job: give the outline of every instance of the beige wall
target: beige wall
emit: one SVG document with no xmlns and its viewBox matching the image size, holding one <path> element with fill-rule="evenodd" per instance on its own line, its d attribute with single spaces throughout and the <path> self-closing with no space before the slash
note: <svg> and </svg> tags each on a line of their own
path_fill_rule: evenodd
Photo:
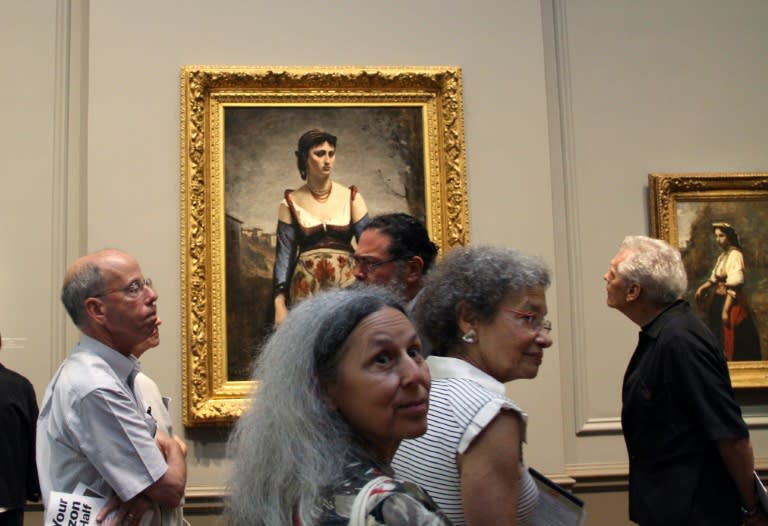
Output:
<svg viewBox="0 0 768 526">
<path fill-rule="evenodd" d="M 768 3 L 757 1 L 604 2 L 579 0 L 556 3 L 554 41 L 560 61 L 554 69 L 559 75 L 559 125 L 560 141 L 553 142 L 553 157 L 560 152 L 562 172 L 553 171 L 562 200 L 555 235 L 558 242 L 558 298 L 564 333 L 560 332 L 560 352 L 563 357 L 564 420 L 566 429 L 566 459 L 570 469 L 613 470 L 612 463 L 625 463 L 623 444 L 618 438 L 621 376 L 637 338 L 637 328 L 616 312 L 605 308 L 601 276 L 625 233 L 648 233 L 647 174 L 651 172 L 744 171 L 768 171 L 768 127 L 764 126 L 768 111 L 764 88 L 768 87 L 767 38 L 760 25 L 768 18 Z M 763 395 L 742 406 L 752 429 L 758 458 L 768 455 Z"/>
<path fill-rule="evenodd" d="M 761 0 L 654 0 L 638 4 L 630 0 L 392 1 L 295 2 L 178 0 L 125 2 L 114 0 L 24 0 L 0 5 L 0 64 L 5 72 L 0 87 L 5 119 L 0 135 L 0 151 L 5 164 L 0 202 L 1 286 L 0 329 L 18 348 L 3 348 L 2 361 L 31 378 L 41 398 L 46 383 L 76 337 L 56 298 L 65 264 L 82 252 L 114 245 L 134 254 L 159 287 L 164 342 L 144 358 L 145 368 L 175 400 L 174 422 L 190 444 L 190 496 L 218 495 L 226 479 L 225 430 L 184 430 L 181 424 L 179 149 L 179 69 L 184 65 L 457 65 L 463 68 L 471 242 L 509 245 L 542 255 L 555 270 L 555 282 L 547 298 L 555 325 L 554 340 L 538 380 L 509 385 L 510 393 L 531 413 L 527 462 L 560 479 L 574 478 L 583 491 L 625 475 L 626 459 L 618 422 L 622 373 L 636 340 L 637 327 L 604 306 L 602 273 L 624 234 L 649 232 L 646 183 L 648 172 L 709 171 L 768 171 L 768 65 L 767 4 Z M 743 399 L 759 459 L 768 456 L 766 397 L 758 393 Z M 590 496 L 591 506 L 624 508 L 620 483 L 616 501 L 610 492 Z"/>
</svg>

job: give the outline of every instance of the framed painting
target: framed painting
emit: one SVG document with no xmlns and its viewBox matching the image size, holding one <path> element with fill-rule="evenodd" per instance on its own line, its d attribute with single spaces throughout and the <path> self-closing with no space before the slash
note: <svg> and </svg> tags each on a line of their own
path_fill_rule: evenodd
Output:
<svg viewBox="0 0 768 526">
<path fill-rule="evenodd" d="M 217 67 L 187 66 L 181 70 L 181 246 L 183 382 L 183 412 L 185 426 L 231 423 L 239 416 L 257 387 L 250 379 L 253 360 L 274 325 L 273 274 L 277 241 L 278 208 L 287 191 L 304 185 L 297 164 L 298 140 L 306 131 L 320 129 L 337 137 L 332 180 L 363 195 L 369 215 L 403 211 L 423 221 L 442 253 L 452 246 L 468 244 L 469 229 L 466 183 L 461 70 L 455 67 L 372 67 L 350 68 Z"/>
<path fill-rule="evenodd" d="M 679 248 L 687 271 L 689 285 L 684 297 L 717 337 L 728 363 L 733 386 L 737 388 L 768 387 L 768 253 L 765 249 L 768 244 L 768 173 L 718 173 L 674 174 L 655 173 L 649 175 L 649 198 L 653 235 Z"/>
</svg>

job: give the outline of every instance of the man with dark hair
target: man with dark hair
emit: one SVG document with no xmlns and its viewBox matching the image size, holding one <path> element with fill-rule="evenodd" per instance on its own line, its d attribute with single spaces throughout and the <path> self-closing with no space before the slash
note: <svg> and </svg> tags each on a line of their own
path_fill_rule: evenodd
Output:
<svg viewBox="0 0 768 526">
<path fill-rule="evenodd" d="M 423 279 L 436 258 L 438 248 L 429 238 L 427 230 L 422 223 L 413 217 L 403 213 L 391 213 L 374 217 L 363 230 L 353 257 L 355 263 L 354 274 L 359 281 L 388 287 L 397 293 L 404 300 L 409 303 L 409 308 L 423 285 Z"/>
<path fill-rule="evenodd" d="M 97 521 L 103 520 L 108 510 L 118 506 L 116 525 L 137 526 L 146 511 L 158 505 L 176 508 L 183 498 L 186 482 L 186 461 L 183 443 L 158 431 L 153 416 L 143 409 L 134 390 L 134 380 L 139 370 L 137 360 L 131 353 L 134 348 L 151 336 L 157 325 L 156 293 L 150 280 L 145 278 L 136 260 L 127 254 L 116 250 L 103 250 L 83 257 L 74 262 L 66 272 L 61 297 L 67 311 L 81 333 L 80 341 L 60 367 L 46 390 L 37 425 L 37 465 L 44 504 L 50 505 L 49 491 L 74 493 L 80 483 L 111 501 L 97 516 Z"/>
<path fill-rule="evenodd" d="M 0 437 L 0 526 L 19 526 L 23 524 L 25 502 L 29 500 L 36 501 L 40 499 L 40 492 L 35 461 L 35 428 L 38 412 L 37 401 L 33 387 L 27 378 L 5 367 L 0 362 Z M 3 340 L 0 336 L 0 349 Z"/>
</svg>

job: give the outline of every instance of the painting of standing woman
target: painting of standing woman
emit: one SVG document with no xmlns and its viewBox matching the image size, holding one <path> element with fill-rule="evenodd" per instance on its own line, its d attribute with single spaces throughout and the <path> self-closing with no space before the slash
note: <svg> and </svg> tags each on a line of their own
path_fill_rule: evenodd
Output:
<svg viewBox="0 0 768 526">
<path fill-rule="evenodd" d="M 348 285 L 354 280 L 352 256 L 356 240 L 369 217 L 386 212 L 401 212 L 426 220 L 424 130 L 421 110 L 417 107 L 309 107 L 233 106 L 225 109 L 224 175 L 227 379 L 237 381 L 248 380 L 254 357 L 264 340 L 281 322 L 290 308 L 322 289 Z"/>
<path fill-rule="evenodd" d="M 757 331 L 745 291 L 745 282 L 747 274 L 742 250 L 737 233 L 730 224 L 723 222 L 712 223 L 714 237 L 721 250 L 709 278 L 698 287 L 695 293 L 695 299 L 698 304 L 705 303 L 705 298 L 709 298 L 706 321 L 718 340 L 728 361 L 755 361 L 761 359 L 760 344 Z"/>
<path fill-rule="evenodd" d="M 678 216 L 680 248 L 689 278 L 689 288 L 686 297 L 696 309 L 698 314 L 716 336 L 727 361 L 760 361 L 768 358 L 768 255 L 764 250 L 768 237 L 765 227 L 768 214 L 766 204 L 725 203 L 689 203 L 678 208 Z"/>
<path fill-rule="evenodd" d="M 274 266 L 275 324 L 280 325 L 287 314 L 289 305 L 326 288 L 347 286 L 354 281 L 352 257 L 353 252 L 352 237 L 356 242 L 370 218 L 363 197 L 354 185 L 348 187 L 332 181 L 331 175 L 335 160 L 337 137 L 320 129 L 313 129 L 300 136 L 295 154 L 299 173 L 304 183 L 296 190 L 285 190 L 278 212 L 276 257 Z"/>
</svg>

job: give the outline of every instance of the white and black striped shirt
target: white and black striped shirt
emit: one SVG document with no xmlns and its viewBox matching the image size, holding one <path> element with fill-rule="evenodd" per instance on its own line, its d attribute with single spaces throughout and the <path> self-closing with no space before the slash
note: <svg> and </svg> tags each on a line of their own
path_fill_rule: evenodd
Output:
<svg viewBox="0 0 768 526">
<path fill-rule="evenodd" d="M 431 356 L 427 360 L 432 377 L 427 432 L 419 438 L 402 441 L 392 463 L 398 477 L 415 482 L 427 491 L 455 526 L 466 524 L 462 505 L 458 469 L 456 462 L 457 455 L 464 453 L 472 442 L 502 409 L 515 411 L 522 417 L 521 436 L 525 442 L 527 416 L 515 403 L 504 395 L 504 385 L 467 362 L 454 358 Z M 522 465 L 518 506 L 518 524 L 526 524 L 538 501 L 538 490 L 528 470 Z"/>
</svg>

